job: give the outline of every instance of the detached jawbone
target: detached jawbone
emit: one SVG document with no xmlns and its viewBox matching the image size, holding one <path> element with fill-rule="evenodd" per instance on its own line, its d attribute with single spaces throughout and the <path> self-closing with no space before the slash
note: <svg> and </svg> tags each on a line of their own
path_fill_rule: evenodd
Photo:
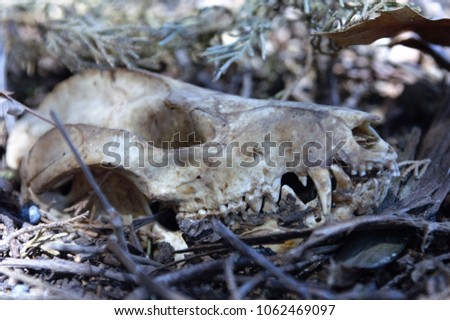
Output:
<svg viewBox="0 0 450 320">
<path fill-rule="evenodd" d="M 348 219 L 355 215 L 368 214 L 384 200 L 392 176 L 398 175 L 395 152 L 369 125 L 378 119 L 373 115 L 350 109 L 301 103 L 247 99 L 206 90 L 174 80 L 151 74 L 137 74 L 123 71 L 92 71 L 87 75 L 95 80 L 97 87 L 103 83 L 118 92 L 121 85 L 132 88 L 137 78 L 143 78 L 150 84 L 138 92 L 157 92 L 154 98 L 133 97 L 129 90 L 123 102 L 128 108 L 118 108 L 123 114 L 112 114 L 125 124 L 115 125 L 100 122 L 78 123 L 66 126 L 86 163 L 93 168 L 109 171 L 132 183 L 148 203 L 158 202 L 175 210 L 177 222 L 187 238 L 198 239 L 212 234 L 209 221 L 212 216 L 219 217 L 234 231 L 244 232 L 274 219 L 280 225 L 280 217 L 292 214 L 302 226 L 314 227 L 327 221 Z M 77 171 L 79 167 L 58 132 L 52 129 L 39 138 L 22 164 L 23 182 L 37 195 L 43 195 L 53 186 Z M 82 114 L 88 119 L 92 119 L 88 113 L 96 111 L 80 98 L 75 112 Z M 95 106 L 107 114 L 109 106 L 100 104 Z M 65 89 L 73 86 L 69 80 L 60 91 L 62 97 Z M 101 101 L 100 91 L 91 94 Z M 52 152 L 47 152 L 52 145 Z"/>
</svg>

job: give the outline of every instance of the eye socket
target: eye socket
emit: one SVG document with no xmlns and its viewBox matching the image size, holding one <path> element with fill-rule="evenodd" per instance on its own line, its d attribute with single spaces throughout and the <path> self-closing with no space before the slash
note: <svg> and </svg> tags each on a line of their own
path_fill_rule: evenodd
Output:
<svg viewBox="0 0 450 320">
<path fill-rule="evenodd" d="M 61 181 L 50 190 L 63 196 L 67 196 L 71 192 L 73 185 L 73 176 L 71 176 Z"/>
<path fill-rule="evenodd" d="M 185 148 L 197 145 L 203 144 L 214 139 L 215 135 L 216 120 L 214 116 L 200 110 L 195 110 L 191 112 L 185 107 L 166 103 L 164 106 L 147 115 L 145 124 L 139 127 L 146 128 L 145 137 L 149 143 L 156 147 L 163 149 L 172 149 Z"/>
</svg>

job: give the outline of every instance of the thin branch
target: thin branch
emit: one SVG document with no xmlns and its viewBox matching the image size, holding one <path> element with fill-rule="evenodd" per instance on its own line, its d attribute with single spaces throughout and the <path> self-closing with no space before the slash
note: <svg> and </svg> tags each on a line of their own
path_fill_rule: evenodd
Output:
<svg viewBox="0 0 450 320">
<path fill-rule="evenodd" d="M 218 220 L 214 218 L 212 221 L 212 226 L 215 232 L 220 235 L 223 239 L 227 241 L 239 252 L 246 257 L 250 259 L 273 275 L 287 288 L 298 294 L 302 297 L 309 299 L 311 299 L 312 292 L 294 278 L 275 265 L 265 257 L 257 252 L 242 241 Z M 314 293 L 318 294 L 319 290 Z M 320 298 L 326 298 L 325 296 Z"/>
<path fill-rule="evenodd" d="M 76 149 L 67 132 L 62 123 L 54 111 L 50 111 L 50 115 L 52 119 L 55 123 L 55 125 L 62 135 L 64 139 L 70 148 L 76 159 L 83 173 L 99 199 L 103 206 L 103 207 L 110 217 L 110 221 L 113 227 L 113 231 L 120 246 L 124 251 L 128 251 L 124 232 L 122 216 L 120 214 L 110 203 L 100 188 L 92 174 L 90 170 L 84 162 L 79 153 Z"/>
<path fill-rule="evenodd" d="M 189 281 L 203 279 L 206 277 L 210 277 L 216 273 L 220 272 L 223 268 L 224 260 L 210 260 L 196 265 L 184 267 L 179 270 L 171 272 L 155 277 L 155 282 L 163 283 L 167 285 L 171 285 L 189 282 Z"/>
<path fill-rule="evenodd" d="M 119 272 L 112 269 L 108 269 L 103 266 L 101 267 L 89 264 L 78 263 L 57 258 L 54 258 L 50 260 L 5 258 L 0 264 L 0 267 L 4 267 L 23 268 L 39 270 L 50 270 L 56 273 L 66 273 L 87 276 L 98 276 L 122 282 L 130 282 L 137 283 L 138 281 L 135 275 L 123 272 Z"/>
<path fill-rule="evenodd" d="M 236 278 L 233 271 L 236 258 L 236 256 L 234 255 L 230 255 L 225 261 L 224 267 L 224 271 L 226 283 L 232 299 L 236 300 L 239 299 L 238 289 L 237 285 Z"/>
<path fill-rule="evenodd" d="M 250 292 L 259 284 L 265 280 L 267 276 L 267 271 L 263 270 L 264 271 L 261 271 L 255 275 L 250 279 L 241 285 L 237 290 L 236 300 L 237 299 L 244 299 L 248 294 Z"/>
<path fill-rule="evenodd" d="M 69 291 L 60 289 L 47 283 L 18 272 L 17 270 L 12 271 L 5 267 L 0 267 L 0 273 L 5 275 L 10 278 L 15 280 L 15 281 L 24 283 L 30 286 L 40 288 L 46 293 L 42 293 L 48 298 L 48 292 L 51 292 L 56 296 L 52 297 L 58 299 L 62 299 L 79 300 L 84 297 L 73 294 Z M 22 299 L 24 297 L 20 296 L 15 298 Z"/>
<path fill-rule="evenodd" d="M 154 294 L 163 299 L 182 300 L 188 299 L 190 298 L 180 293 L 173 289 L 170 289 L 164 285 L 155 281 L 145 274 L 140 266 L 140 265 L 135 264 L 133 260 L 129 256 L 118 244 L 117 242 L 110 239 L 107 244 L 108 249 L 113 253 L 115 257 L 119 259 L 121 263 L 125 266 L 130 273 L 136 275 L 137 281 L 136 283 L 142 285 L 146 289 L 149 294 Z"/>
</svg>

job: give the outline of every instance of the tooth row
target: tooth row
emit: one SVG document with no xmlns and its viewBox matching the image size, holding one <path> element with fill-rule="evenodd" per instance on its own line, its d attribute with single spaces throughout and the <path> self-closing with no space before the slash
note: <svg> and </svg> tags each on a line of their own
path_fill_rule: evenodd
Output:
<svg viewBox="0 0 450 320">
<path fill-rule="evenodd" d="M 309 206 L 313 205 L 312 201 L 307 204 L 301 201 L 295 193 L 292 188 L 287 185 L 281 185 L 281 176 L 275 179 L 272 185 L 264 185 L 250 194 L 246 194 L 243 198 L 238 201 L 219 206 L 219 210 L 222 215 L 226 215 L 231 212 L 244 212 L 246 208 L 249 208 L 249 213 L 270 212 L 275 212 L 279 207 L 284 205 L 289 196 L 296 199 L 295 205 L 304 210 Z M 323 213 L 325 217 L 331 214 L 332 198 L 332 188 L 330 170 L 336 181 L 336 190 L 348 191 L 353 189 L 353 184 L 348 174 L 338 165 L 334 164 L 327 168 L 317 167 L 308 169 L 307 173 L 311 178 L 316 188 L 318 197 Z M 371 171 L 374 167 L 379 168 L 384 166 L 379 163 L 368 162 L 364 165 L 360 165 L 357 169 L 352 168 L 351 173 L 353 175 L 365 176 L 367 171 Z M 386 168 L 395 176 L 398 171 L 398 165 L 394 162 L 388 162 Z M 303 187 L 307 187 L 308 175 L 297 176 Z M 205 216 L 210 214 L 208 210 L 202 209 L 196 213 L 200 216 Z M 374 185 L 375 191 L 378 186 Z"/>
<path fill-rule="evenodd" d="M 391 172 L 393 176 L 399 176 L 400 174 L 398 166 L 396 162 L 390 161 L 385 164 L 381 163 L 377 163 L 369 162 L 351 168 L 350 172 L 352 176 L 356 176 L 357 175 L 362 176 L 360 177 L 366 176 L 367 172 L 369 172 L 376 168 L 380 171 L 386 169 Z"/>
</svg>

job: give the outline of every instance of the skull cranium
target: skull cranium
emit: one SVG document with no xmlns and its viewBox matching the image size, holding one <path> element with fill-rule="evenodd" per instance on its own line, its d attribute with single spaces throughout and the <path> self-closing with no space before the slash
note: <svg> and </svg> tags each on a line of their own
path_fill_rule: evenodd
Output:
<svg viewBox="0 0 450 320">
<path fill-rule="evenodd" d="M 209 220 L 210 216 L 219 216 L 235 230 L 246 230 L 251 226 L 264 224 L 288 207 L 295 211 L 303 224 L 312 227 L 331 219 L 347 219 L 356 214 L 367 214 L 383 200 L 392 175 L 396 174 L 396 154 L 390 146 L 379 137 L 369 125 L 378 117 L 360 111 L 312 104 L 264 100 L 247 99 L 208 90 L 150 73 L 121 70 L 99 71 L 92 70 L 72 77 L 59 85 L 42 103 L 38 111 L 45 115 L 51 107 L 60 115 L 85 161 L 99 175 L 110 172 L 102 188 L 121 206 L 131 197 L 133 205 L 123 207 L 128 212 L 145 214 L 149 212 L 146 204 L 158 202 L 174 208 L 180 228 L 187 236 L 195 239 L 210 233 Z M 21 167 L 23 182 L 36 196 L 46 201 L 55 197 L 55 188 L 69 177 L 73 180 L 70 190 L 58 198 L 63 205 L 70 205 L 84 193 L 86 188 L 77 163 L 57 131 L 27 115 L 19 121 L 11 136 L 7 159 L 10 166 L 17 167 L 20 159 L 24 157 Z M 26 143 L 17 144 L 20 139 Z"/>
</svg>

